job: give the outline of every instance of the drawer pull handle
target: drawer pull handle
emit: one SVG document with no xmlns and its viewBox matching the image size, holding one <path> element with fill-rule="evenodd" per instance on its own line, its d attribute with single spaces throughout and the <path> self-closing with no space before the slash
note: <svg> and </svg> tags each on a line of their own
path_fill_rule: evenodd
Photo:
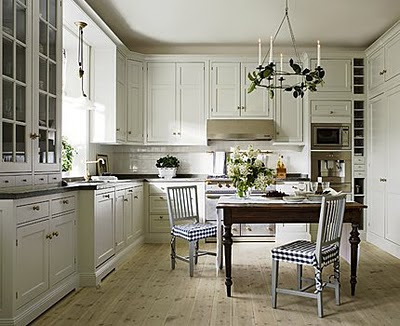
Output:
<svg viewBox="0 0 400 326">
<path fill-rule="evenodd" d="M 252 231 L 251 227 L 246 227 L 247 232 L 248 231 Z"/>
<path fill-rule="evenodd" d="M 159 216 L 160 219 L 163 219 L 163 216 Z"/>
<path fill-rule="evenodd" d="M 103 194 L 103 198 L 110 198 L 110 195 L 108 194 L 104 195 Z"/>
<path fill-rule="evenodd" d="M 379 182 L 380 181 L 381 182 L 385 182 L 388 180 L 385 178 L 380 178 Z"/>
<path fill-rule="evenodd" d="M 132 193 L 134 191 L 130 189 L 130 190 L 127 191 L 130 193 Z"/>
<path fill-rule="evenodd" d="M 59 236 L 59 232 L 58 231 L 54 231 L 52 234 L 53 236 L 58 237 Z"/>
<path fill-rule="evenodd" d="M 9 180 L 6 180 L 3 182 L 8 183 L 9 183 Z"/>
<path fill-rule="evenodd" d="M 27 179 L 22 179 L 22 182 L 27 182 Z"/>
<path fill-rule="evenodd" d="M 56 180 L 57 180 L 57 177 L 54 177 L 51 179 Z"/>
<path fill-rule="evenodd" d="M 236 229 L 238 228 L 234 227 L 233 226 L 232 231 L 236 231 L 235 232 L 238 230 Z"/>
<path fill-rule="evenodd" d="M 138 199 L 138 196 L 136 195 L 135 194 L 134 199 Z"/>
<path fill-rule="evenodd" d="M 47 234 L 46 237 L 46 239 L 52 239 L 53 238 L 52 234 Z"/>
<path fill-rule="evenodd" d="M 32 207 L 33 209 L 34 210 L 39 211 L 40 210 L 40 206 L 38 205 L 36 205 Z"/>
<path fill-rule="evenodd" d="M 63 200 L 62 203 L 65 204 L 69 204 L 69 200 Z"/>
</svg>

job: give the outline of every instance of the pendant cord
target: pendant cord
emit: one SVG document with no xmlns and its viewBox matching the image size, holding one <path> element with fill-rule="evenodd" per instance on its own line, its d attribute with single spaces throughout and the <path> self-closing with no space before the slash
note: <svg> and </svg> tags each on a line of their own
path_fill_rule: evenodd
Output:
<svg viewBox="0 0 400 326">
<path fill-rule="evenodd" d="M 79 27 L 78 46 L 78 59 L 79 73 L 79 77 L 81 80 L 81 87 L 82 95 L 83 97 L 87 97 L 87 96 L 84 91 L 84 80 L 83 75 L 84 77 L 83 62 L 83 28 L 81 27 Z"/>
</svg>

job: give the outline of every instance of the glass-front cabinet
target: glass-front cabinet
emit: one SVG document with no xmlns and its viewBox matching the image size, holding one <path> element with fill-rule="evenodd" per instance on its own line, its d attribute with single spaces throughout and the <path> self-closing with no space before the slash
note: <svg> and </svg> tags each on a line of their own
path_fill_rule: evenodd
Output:
<svg viewBox="0 0 400 326">
<path fill-rule="evenodd" d="M 32 9 L 30 0 L 2 0 L 1 8 L 2 12 L 1 19 L 2 33 L 1 42 L 2 52 L 0 97 L 1 95 L 1 121 L 0 128 L 1 140 L 0 145 L 1 159 L 0 164 L 1 168 L 1 172 L 18 171 L 29 171 L 32 169 L 31 160 L 31 142 L 30 137 L 32 125 L 32 85 L 31 62 L 32 44 L 31 40 L 32 36 L 31 31 L 31 16 Z"/>
<path fill-rule="evenodd" d="M 34 116 L 35 125 L 33 127 L 33 146 L 35 171 L 59 170 L 60 164 L 60 159 L 61 132 L 60 128 L 61 82 L 62 61 L 61 54 L 61 24 L 60 15 L 61 5 L 59 0 L 37 0 L 38 5 L 34 9 L 36 32 L 33 61 L 35 74 L 34 87 L 34 101 L 35 105 Z"/>
<path fill-rule="evenodd" d="M 1 115 L 0 132 L 1 137 L 0 146 L 0 172 L 39 171 L 60 171 L 60 145 L 61 133 L 60 129 L 61 75 L 61 0 L 0 0 L 1 6 L 1 25 L 2 29 L 1 42 L 2 53 L 0 66 L 1 72 L 0 99 L 1 103 L 0 110 Z"/>
</svg>

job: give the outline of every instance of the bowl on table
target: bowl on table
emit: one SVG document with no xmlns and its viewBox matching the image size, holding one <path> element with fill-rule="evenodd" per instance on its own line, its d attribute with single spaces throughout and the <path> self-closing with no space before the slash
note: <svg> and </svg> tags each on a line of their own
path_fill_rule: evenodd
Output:
<svg viewBox="0 0 400 326">
<path fill-rule="evenodd" d="M 304 196 L 287 196 L 282 198 L 285 202 L 290 203 L 298 203 L 302 202 L 307 198 Z"/>
</svg>

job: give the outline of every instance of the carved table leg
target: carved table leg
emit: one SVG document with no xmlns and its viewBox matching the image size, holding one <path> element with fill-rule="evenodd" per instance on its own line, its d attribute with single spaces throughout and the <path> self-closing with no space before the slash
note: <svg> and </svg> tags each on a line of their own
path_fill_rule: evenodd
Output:
<svg viewBox="0 0 400 326">
<path fill-rule="evenodd" d="M 230 223 L 225 221 L 224 224 L 224 228 L 225 232 L 223 236 L 224 238 L 223 242 L 225 251 L 225 264 L 226 278 L 225 282 L 227 294 L 228 297 L 231 297 L 232 278 L 231 275 L 231 266 L 232 242 L 233 244 L 231 229 L 231 224 L 227 224 Z"/>
<path fill-rule="evenodd" d="M 360 241 L 358 229 L 358 224 L 352 224 L 352 229 L 350 233 L 350 237 L 349 239 L 351 246 L 351 277 L 350 281 L 351 287 L 351 295 L 354 296 L 355 294 L 355 289 L 357 281 L 357 274 L 358 252 L 358 248 Z"/>
</svg>

